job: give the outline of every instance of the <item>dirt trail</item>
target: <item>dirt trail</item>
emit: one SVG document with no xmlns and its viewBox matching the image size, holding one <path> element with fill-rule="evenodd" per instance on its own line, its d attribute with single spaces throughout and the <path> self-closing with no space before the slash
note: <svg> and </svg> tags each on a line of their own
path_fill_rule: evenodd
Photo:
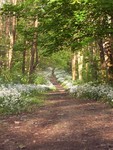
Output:
<svg viewBox="0 0 113 150">
<path fill-rule="evenodd" d="M 113 150 L 113 109 L 105 104 L 99 102 L 78 100 L 73 98 L 66 93 L 61 86 L 60 86 L 53 77 L 52 82 L 57 86 L 57 91 L 48 93 L 46 97 L 46 105 L 36 110 L 30 114 L 22 114 L 17 116 L 3 117 L 0 118 L 0 150 Z"/>
</svg>

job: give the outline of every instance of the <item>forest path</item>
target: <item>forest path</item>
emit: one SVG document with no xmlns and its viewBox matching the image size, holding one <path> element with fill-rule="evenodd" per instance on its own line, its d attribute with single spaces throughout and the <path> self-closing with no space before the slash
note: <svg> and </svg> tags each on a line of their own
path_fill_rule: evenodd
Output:
<svg viewBox="0 0 113 150">
<path fill-rule="evenodd" d="M 38 108 L 34 112 L 30 114 L 26 113 L 26 114 L 15 115 L 7 117 L 0 117 L 0 150 L 113 150 L 113 109 L 105 104 L 91 100 L 89 101 L 78 100 L 69 96 L 69 94 L 63 90 L 63 89 L 57 82 L 53 77 L 52 81 L 55 85 L 57 89 L 56 91 L 47 93 L 46 98 L 46 105 L 42 107 Z"/>
</svg>

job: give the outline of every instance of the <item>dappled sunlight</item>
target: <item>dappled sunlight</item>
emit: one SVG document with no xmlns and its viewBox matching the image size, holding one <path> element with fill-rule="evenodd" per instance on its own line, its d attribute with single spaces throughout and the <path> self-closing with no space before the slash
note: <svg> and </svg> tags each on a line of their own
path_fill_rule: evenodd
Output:
<svg viewBox="0 0 113 150">
<path fill-rule="evenodd" d="M 46 128 L 41 131 L 45 133 L 43 134 L 47 134 L 48 138 L 52 138 L 50 139 L 56 138 L 54 139 L 59 138 L 60 138 L 64 136 L 66 136 L 70 134 L 70 128 L 71 122 L 67 121 L 68 122 L 64 121 L 61 121 L 53 125 L 49 125 L 51 126 L 47 127 L 47 130 Z"/>
<path fill-rule="evenodd" d="M 113 150 L 113 82 L 113 0 L 44 0 L 0 0 L 0 150 Z"/>
<path fill-rule="evenodd" d="M 68 144 L 71 143 L 72 150 L 74 150 L 74 147 L 81 147 L 87 148 L 92 145 L 94 141 L 98 144 L 93 146 L 97 149 L 104 148 L 104 146 L 111 142 L 113 138 L 112 133 L 113 127 L 113 123 L 107 117 L 112 116 L 113 112 L 108 109 L 105 105 L 101 105 L 97 102 L 78 103 L 79 101 L 80 100 L 71 99 L 71 103 L 67 102 L 69 101 L 65 99 L 60 101 L 60 106 L 58 101 L 53 101 L 54 103 L 40 109 L 38 111 L 34 116 L 31 115 L 22 117 L 21 115 L 17 118 L 19 119 L 14 118 L 11 123 L 6 122 L 8 125 L 6 130 L 8 134 L 11 138 L 12 136 L 14 142 L 18 140 L 19 141 L 15 144 L 17 145 L 21 145 L 25 146 L 27 150 L 31 149 L 42 148 L 42 150 L 46 150 L 46 145 L 48 146 L 47 150 L 51 149 L 51 146 L 56 147 L 60 149 L 68 147 Z M 10 144 L 11 140 L 5 142 L 8 144 Z M 57 104 L 55 103 L 58 103 L 57 107 L 52 107 Z"/>
<path fill-rule="evenodd" d="M 113 110 L 104 103 L 97 102 L 93 100 L 88 100 L 76 99 L 72 97 L 67 93 L 63 91 L 59 92 L 60 85 L 57 90 L 52 92 L 46 93 L 44 95 L 46 99 L 45 105 L 30 113 L 20 114 L 17 116 L 11 116 L 8 118 L 2 120 L 2 124 L 3 132 L 1 129 L 1 137 L 2 137 L 1 141 L 4 147 L 7 147 L 7 145 L 10 145 L 16 148 L 18 147 L 22 147 L 26 150 L 36 149 L 45 150 L 75 150 L 77 147 L 77 150 L 82 149 L 87 149 L 91 146 L 91 149 L 102 150 L 106 148 L 108 149 L 112 144 L 113 136 L 111 131 L 113 131 L 113 120 L 112 118 L 113 114 Z M 7 134 L 7 140 L 5 139 Z M 4 132 L 7 133 L 5 136 Z"/>
</svg>

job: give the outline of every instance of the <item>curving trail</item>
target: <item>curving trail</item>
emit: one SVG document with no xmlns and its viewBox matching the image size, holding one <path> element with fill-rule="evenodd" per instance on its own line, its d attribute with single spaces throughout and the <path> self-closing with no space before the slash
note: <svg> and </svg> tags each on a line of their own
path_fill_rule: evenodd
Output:
<svg viewBox="0 0 113 150">
<path fill-rule="evenodd" d="M 17 116 L 15 115 L 7 117 L 0 117 L 0 150 L 58 150 L 113 150 L 113 109 L 105 104 L 91 100 L 89 101 L 78 100 L 68 95 L 63 89 L 56 81 L 54 77 L 51 79 L 57 88 L 57 91 L 48 93 L 46 96 L 46 105 L 33 111 L 31 114 L 21 114 Z"/>
</svg>

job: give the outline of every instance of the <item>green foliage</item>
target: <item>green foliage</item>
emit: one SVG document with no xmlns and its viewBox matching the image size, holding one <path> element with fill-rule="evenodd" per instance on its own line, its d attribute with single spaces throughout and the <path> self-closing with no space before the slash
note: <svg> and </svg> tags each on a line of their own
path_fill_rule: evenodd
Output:
<svg viewBox="0 0 113 150">
<path fill-rule="evenodd" d="M 72 54 L 70 50 L 64 50 L 66 49 L 59 51 L 54 53 L 49 56 L 43 57 L 41 57 L 41 60 L 39 64 L 39 68 L 46 69 L 48 67 L 56 68 L 56 67 L 64 69 L 70 71 L 71 67 L 71 56 Z"/>
<path fill-rule="evenodd" d="M 8 17 L 16 16 L 17 20 L 16 30 L 17 38 L 13 48 L 14 52 L 13 61 L 13 71 L 9 72 L 8 70 L 2 69 L 1 77 L 0 82 L 16 82 L 27 83 L 29 79 L 28 74 L 29 66 L 27 66 L 27 70 L 26 75 L 21 75 L 22 59 L 22 53 L 25 48 L 27 52 L 31 50 L 30 49 L 33 41 L 32 41 L 35 31 L 38 36 L 37 38 L 38 46 L 37 48 L 39 52 L 40 58 L 40 62 L 39 66 L 46 69 L 46 66 L 58 67 L 67 70 L 71 71 L 71 51 L 73 52 L 84 49 L 83 54 L 85 58 L 83 64 L 83 71 L 82 69 L 83 79 L 85 82 L 93 80 L 97 80 L 97 75 L 99 78 L 99 70 L 101 70 L 99 62 L 99 53 L 95 52 L 94 57 L 92 57 L 91 51 L 86 48 L 87 45 L 92 44 L 92 42 L 96 41 L 101 38 L 109 37 L 109 35 L 113 35 L 113 22 L 112 24 L 113 16 L 113 10 L 112 12 L 113 4 L 112 0 L 107 1 L 103 0 L 51 0 L 47 1 L 37 0 L 27 0 L 25 1 L 19 2 L 15 5 L 8 3 L 4 4 L 1 10 L 1 14 L 3 15 L 3 21 Z M 44 83 L 45 79 L 42 77 L 36 77 L 34 73 L 31 77 L 32 82 L 37 84 Z M 36 17 L 38 20 L 38 28 L 33 27 L 33 21 Z M 6 55 L 6 47 L 3 56 L 5 59 Z M 10 43 L 7 40 L 6 45 Z M 3 62 L 6 60 L 2 58 Z M 27 44 L 24 43 L 27 42 Z"/>
<path fill-rule="evenodd" d="M 21 51 L 22 52 L 25 48 L 25 47 L 24 43 L 20 43 L 22 42 L 18 43 L 20 42 L 16 43 L 15 42 L 13 49 L 15 51 Z"/>
<path fill-rule="evenodd" d="M 73 80 L 73 85 L 81 85 L 85 83 L 84 80 L 75 80 L 74 82 Z"/>
<path fill-rule="evenodd" d="M 2 70 L 2 72 L 0 78 L 0 83 L 5 83 L 12 82 L 12 77 L 10 72 L 8 71 L 10 70 Z"/>
<path fill-rule="evenodd" d="M 28 83 L 29 80 L 28 75 L 24 75 L 21 73 L 17 71 L 13 71 L 11 72 L 8 70 L 3 70 L 0 78 L 0 83 L 21 83 L 25 84 Z"/>
<path fill-rule="evenodd" d="M 39 75 L 34 79 L 34 83 L 37 84 L 46 84 L 47 81 L 44 76 Z"/>
<path fill-rule="evenodd" d="M 68 70 L 72 69 L 70 68 L 71 64 L 70 60 L 71 62 L 71 52 L 69 51 L 63 50 L 61 51 L 60 51 L 56 53 L 54 53 L 51 57 L 52 64 L 54 68 L 56 67 L 66 70 L 70 71 Z"/>
<path fill-rule="evenodd" d="M 27 95 L 27 99 L 29 107 L 36 104 L 36 105 L 41 106 L 44 104 L 44 98 L 45 100 L 44 93 L 43 94 L 36 91 L 33 91 L 28 97 Z"/>
</svg>

